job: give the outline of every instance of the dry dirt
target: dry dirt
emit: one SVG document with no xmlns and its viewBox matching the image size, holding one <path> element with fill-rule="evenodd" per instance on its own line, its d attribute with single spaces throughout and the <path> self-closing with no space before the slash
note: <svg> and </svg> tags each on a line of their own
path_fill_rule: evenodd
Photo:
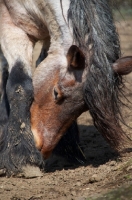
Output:
<svg viewBox="0 0 132 200">
<path fill-rule="evenodd" d="M 12 178 L 0 177 L 0 200 L 43 200 L 47 200 L 51 199 L 58 200 L 82 200 L 95 198 L 101 195 L 106 196 L 105 193 L 114 189 L 122 187 L 129 187 L 132 183 L 132 152 L 123 153 L 121 157 L 117 157 L 112 150 L 103 139 L 102 137 L 94 127 L 92 124 L 92 120 L 88 112 L 81 115 L 78 120 L 81 138 L 81 146 L 83 147 L 87 162 L 83 165 L 78 166 L 69 164 L 65 159 L 53 156 L 47 163 L 48 172 L 44 173 L 43 177 L 36 178 L 32 179 L 16 178 Z M 122 50 L 122 55 L 132 55 L 132 20 L 124 20 L 116 24 L 120 35 Z M 130 106 L 129 109 L 123 108 L 123 111 L 127 124 L 132 127 L 132 106 Z M 125 78 L 127 89 L 127 96 L 131 101 L 132 97 L 132 90 L 131 86 L 132 78 L 132 74 Z M 127 192 L 127 194 L 123 195 L 118 194 L 114 199 L 132 199 L 132 192 Z M 125 131 L 132 136 L 132 130 L 124 127 Z M 103 197 L 99 198 L 103 200 Z"/>
</svg>

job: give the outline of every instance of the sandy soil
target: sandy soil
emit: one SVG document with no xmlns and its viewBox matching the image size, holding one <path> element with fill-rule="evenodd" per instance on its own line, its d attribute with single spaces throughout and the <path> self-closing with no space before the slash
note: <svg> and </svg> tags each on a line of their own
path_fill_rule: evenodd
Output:
<svg viewBox="0 0 132 200">
<path fill-rule="evenodd" d="M 81 115 L 78 120 L 81 138 L 81 146 L 83 147 L 85 156 L 87 160 L 85 164 L 80 166 L 72 165 L 65 160 L 65 159 L 53 156 L 46 164 L 47 168 L 47 172 L 42 177 L 31 179 L 16 178 L 12 178 L 0 177 L 0 200 L 44 200 L 54 199 L 59 200 L 83 200 L 88 199 L 95 198 L 106 193 L 107 192 L 120 187 L 127 187 L 132 184 L 132 152 L 124 153 L 121 157 L 116 156 L 112 149 L 110 148 L 92 124 L 92 120 L 88 112 Z M 127 21 L 121 21 L 117 26 L 120 36 L 123 55 L 132 55 L 132 19 Z M 123 111 L 126 121 L 126 123 L 132 127 L 132 106 L 130 106 L 129 109 L 123 107 Z M 127 94 L 126 94 L 129 99 L 132 99 L 132 90 L 131 86 L 132 78 L 132 74 L 125 78 L 127 88 L 126 90 Z M 129 136 L 132 135 L 132 130 L 124 127 Z M 122 196 L 117 199 L 132 199 L 132 192 L 128 198 Z"/>
</svg>

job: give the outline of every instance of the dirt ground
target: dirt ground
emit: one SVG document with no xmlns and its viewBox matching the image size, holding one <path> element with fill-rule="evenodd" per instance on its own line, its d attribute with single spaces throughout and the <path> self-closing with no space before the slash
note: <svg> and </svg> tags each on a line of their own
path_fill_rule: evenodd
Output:
<svg viewBox="0 0 132 200">
<path fill-rule="evenodd" d="M 116 156 L 114 152 L 107 144 L 92 124 L 92 120 L 88 112 L 86 112 L 79 117 L 78 122 L 80 131 L 81 139 L 81 146 L 83 147 L 85 156 L 87 160 L 85 164 L 80 166 L 72 165 L 64 159 L 54 156 L 46 162 L 47 171 L 42 177 L 30 179 L 18 178 L 12 178 L 0 177 L 0 200 L 48 200 L 52 199 L 57 200 L 82 200 L 95 198 L 104 195 L 100 199 L 106 196 L 105 193 L 117 188 L 124 187 L 126 188 L 132 186 L 132 151 L 124 153 L 120 157 Z M 122 55 L 132 55 L 132 20 L 123 20 L 117 23 L 117 27 L 120 37 L 122 49 Z M 132 101 L 132 90 L 131 86 L 132 80 L 132 74 L 125 78 L 127 98 Z M 123 111 L 127 124 L 132 127 L 132 105 L 128 109 L 123 107 Z M 132 193 L 129 192 L 125 195 L 120 195 L 114 200 L 127 199 L 132 199 Z M 132 137 L 132 130 L 128 128 L 124 127 L 125 131 Z"/>
</svg>

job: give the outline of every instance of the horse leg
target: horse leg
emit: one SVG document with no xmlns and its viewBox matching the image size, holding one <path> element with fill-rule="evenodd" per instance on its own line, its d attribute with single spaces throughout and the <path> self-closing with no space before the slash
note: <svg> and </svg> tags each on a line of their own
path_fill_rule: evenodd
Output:
<svg viewBox="0 0 132 200">
<path fill-rule="evenodd" d="M 9 76 L 7 81 L 6 90 L 8 101 L 9 101 L 10 111 L 8 122 L 6 127 L 4 130 L 3 138 L 1 138 L 2 143 L 2 147 L 0 154 L 0 168 L 5 167 L 8 175 L 14 174 L 21 173 L 26 173 L 26 166 L 30 166 L 32 165 L 39 166 L 43 166 L 43 160 L 40 152 L 36 149 L 32 133 L 30 127 L 30 106 L 32 102 L 33 98 L 32 75 L 31 71 L 32 61 L 32 57 L 33 43 L 25 33 L 25 32 L 14 25 L 5 7 L 3 7 L 2 19 L 1 44 L 2 49 L 5 56 L 8 62 L 9 66 Z M 29 176 L 36 176 L 42 174 L 38 170 L 34 172 Z"/>
<path fill-rule="evenodd" d="M 0 50 L 0 114 L 1 112 L 0 119 L 0 151 L 2 150 L 4 146 L 3 147 L 4 142 L 3 144 L 4 136 L 4 129 L 7 124 L 9 115 L 9 105 L 6 93 L 6 85 L 8 77 L 8 65 L 6 59 L 5 59 L 1 50 L 1 47 Z"/>
<path fill-rule="evenodd" d="M 2 115 L 0 115 L 0 125 L 4 126 L 3 125 L 8 121 L 9 111 L 9 106 L 7 97 L 6 92 L 6 85 L 8 77 L 8 64 L 1 50 L 1 47 L 0 49 L 0 113 L 2 113 Z M 1 130 L 0 132 L 1 134 Z"/>
</svg>

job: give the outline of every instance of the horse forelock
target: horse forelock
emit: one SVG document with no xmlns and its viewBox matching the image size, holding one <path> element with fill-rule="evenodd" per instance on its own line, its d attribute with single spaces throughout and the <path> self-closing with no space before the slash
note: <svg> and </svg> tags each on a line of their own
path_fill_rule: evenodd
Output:
<svg viewBox="0 0 132 200">
<path fill-rule="evenodd" d="M 82 50 L 86 57 L 87 75 L 84 87 L 84 98 L 86 103 L 93 118 L 94 123 L 100 132 L 101 131 L 106 140 L 114 147 L 118 149 L 121 139 L 125 137 L 125 135 L 119 124 L 121 116 L 120 106 L 121 102 L 120 99 L 120 95 L 122 92 L 121 88 L 123 84 L 121 77 L 114 74 L 112 67 L 112 63 L 116 61 L 120 56 L 120 45 L 118 35 L 113 21 L 112 12 L 108 1 L 104 0 L 97 0 L 99 1 L 91 0 L 70 0 L 70 6 L 68 12 L 68 18 L 73 28 L 73 34 L 75 42 Z M 90 56 L 90 58 L 87 57 Z"/>
</svg>

